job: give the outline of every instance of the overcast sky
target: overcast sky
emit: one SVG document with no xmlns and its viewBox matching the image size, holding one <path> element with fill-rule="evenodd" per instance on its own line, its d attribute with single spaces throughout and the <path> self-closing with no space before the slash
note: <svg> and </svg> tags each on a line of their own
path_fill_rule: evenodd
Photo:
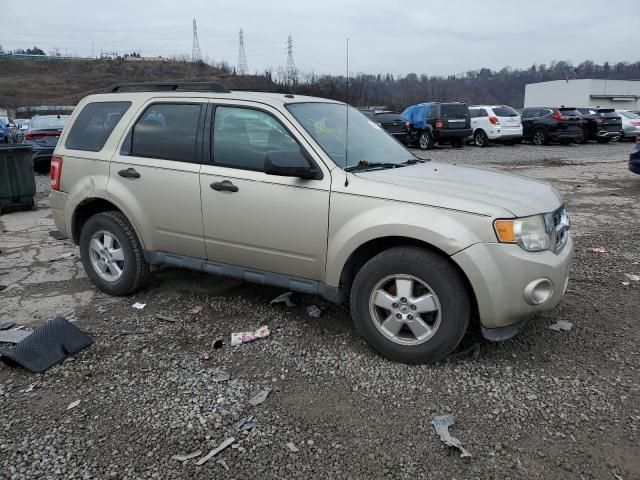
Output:
<svg viewBox="0 0 640 480">
<path fill-rule="evenodd" d="M 516 68 L 558 60 L 569 60 L 576 64 L 586 59 L 598 62 L 637 61 L 640 6 L 638 0 L 458 0 L 447 2 L 418 0 L 410 2 L 383 0 L 225 0 L 55 0 L 0 0 L 0 44 L 6 49 L 26 48 L 36 45 L 47 52 L 55 48 L 84 56 L 99 55 L 100 51 L 130 52 L 139 50 L 143 56 L 192 55 L 192 19 L 196 17 L 202 56 L 214 61 L 225 60 L 235 66 L 238 58 L 238 30 L 244 29 L 246 54 L 250 72 L 283 66 L 286 61 L 286 41 L 289 34 L 293 37 L 295 63 L 299 70 L 320 73 L 345 73 L 345 39 L 350 38 L 350 72 L 450 74 L 487 67 L 497 70 L 507 65 Z"/>
</svg>

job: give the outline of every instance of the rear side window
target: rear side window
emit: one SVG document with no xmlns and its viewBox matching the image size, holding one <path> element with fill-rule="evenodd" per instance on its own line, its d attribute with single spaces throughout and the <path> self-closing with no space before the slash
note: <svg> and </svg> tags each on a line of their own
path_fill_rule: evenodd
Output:
<svg viewBox="0 0 640 480">
<path fill-rule="evenodd" d="M 492 107 L 493 113 L 494 111 L 495 116 L 504 117 L 516 117 L 520 114 L 514 109 L 510 107 L 506 106 L 501 106 L 499 107 Z"/>
<path fill-rule="evenodd" d="M 549 109 L 542 109 L 540 112 L 540 116 L 543 117 L 545 117 L 553 114 L 553 110 Z"/>
<path fill-rule="evenodd" d="M 575 117 L 579 117 L 581 116 L 580 112 L 576 109 L 572 108 L 561 108 L 559 109 L 562 115 L 566 116 Z"/>
<path fill-rule="evenodd" d="M 196 155 L 198 131 L 201 112 L 201 104 L 184 104 L 163 103 L 150 105 L 138 120 L 127 137 L 120 154 L 140 157 L 199 163 L 199 156 Z"/>
<path fill-rule="evenodd" d="M 65 148 L 73 150 L 90 151 L 97 152 L 101 150 L 117 124 L 127 110 L 131 107 L 131 102 L 94 102 L 86 105 L 76 119 L 69 133 L 65 143 Z"/>
<path fill-rule="evenodd" d="M 469 110 L 467 106 L 463 104 L 442 104 L 441 107 L 441 113 L 442 117 L 449 118 L 463 118 L 469 115 Z"/>
<path fill-rule="evenodd" d="M 619 116 L 615 111 L 614 109 L 598 109 L 597 113 L 599 117 L 614 118 L 618 118 Z"/>
</svg>

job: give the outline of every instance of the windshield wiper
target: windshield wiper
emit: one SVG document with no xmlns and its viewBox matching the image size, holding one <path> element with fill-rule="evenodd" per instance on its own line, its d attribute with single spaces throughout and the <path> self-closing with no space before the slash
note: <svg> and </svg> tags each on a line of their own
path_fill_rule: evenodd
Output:
<svg viewBox="0 0 640 480">
<path fill-rule="evenodd" d="M 413 158 L 403 162 L 403 165 L 411 165 L 419 163 L 425 163 L 428 161 L 430 161 L 430 159 L 425 159 Z"/>
<path fill-rule="evenodd" d="M 405 165 L 401 164 L 391 163 L 376 162 L 372 163 L 364 162 L 360 162 L 359 164 L 348 167 L 347 166 L 344 170 L 348 172 L 361 171 L 380 168 L 380 169 L 399 168 Z"/>
</svg>

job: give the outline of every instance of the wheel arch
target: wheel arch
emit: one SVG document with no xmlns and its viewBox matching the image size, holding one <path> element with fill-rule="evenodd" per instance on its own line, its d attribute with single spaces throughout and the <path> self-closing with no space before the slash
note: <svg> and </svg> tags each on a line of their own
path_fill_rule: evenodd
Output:
<svg viewBox="0 0 640 480">
<path fill-rule="evenodd" d="M 356 248 L 347 259 L 341 271 L 339 289 L 340 293 L 340 297 L 344 299 L 349 298 L 349 294 L 354 280 L 359 270 L 372 258 L 382 252 L 389 249 L 399 247 L 418 247 L 433 252 L 449 262 L 457 270 L 461 277 L 469 294 L 472 310 L 472 323 L 477 323 L 479 320 L 479 313 L 476 294 L 468 277 L 462 268 L 447 253 L 435 246 L 425 241 L 409 237 L 399 236 L 385 236 L 372 239 L 367 241 Z"/>
</svg>

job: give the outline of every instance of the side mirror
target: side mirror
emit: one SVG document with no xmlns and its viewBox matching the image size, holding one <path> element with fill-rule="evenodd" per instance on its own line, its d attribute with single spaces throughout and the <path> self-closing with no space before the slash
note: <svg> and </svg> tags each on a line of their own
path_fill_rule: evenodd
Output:
<svg viewBox="0 0 640 480">
<path fill-rule="evenodd" d="M 311 167 L 310 163 L 302 152 L 285 150 L 275 150 L 267 152 L 264 162 L 264 170 L 266 174 L 272 175 L 292 177 L 296 177 L 304 179 L 314 179 L 318 177 L 318 171 Z"/>
</svg>

